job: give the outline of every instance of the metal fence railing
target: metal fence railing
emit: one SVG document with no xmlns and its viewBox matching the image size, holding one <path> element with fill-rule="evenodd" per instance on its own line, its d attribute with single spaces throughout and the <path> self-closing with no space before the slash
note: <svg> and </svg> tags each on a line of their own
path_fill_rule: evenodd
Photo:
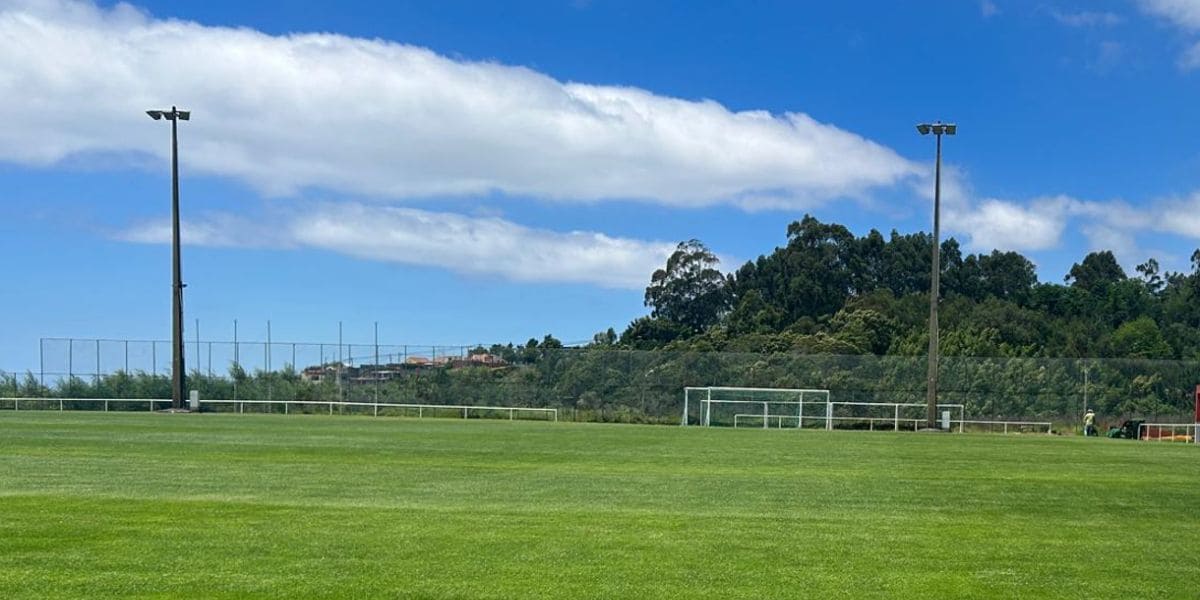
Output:
<svg viewBox="0 0 1200 600">
<path fill-rule="evenodd" d="M 1143 423 L 1139 425 L 1137 434 L 1138 439 L 1150 441 L 1169 441 L 1195 443 L 1200 443 L 1200 423 Z"/>
<path fill-rule="evenodd" d="M 294 412 L 311 412 L 315 408 L 332 415 L 336 413 L 369 414 L 376 416 L 402 416 L 420 418 L 450 417 L 466 419 L 481 418 L 515 420 L 519 417 L 523 420 L 533 419 L 558 422 L 558 409 L 548 408 L 390 403 L 386 402 L 358 402 L 279 400 L 240 400 L 203 399 L 197 400 L 203 412 L 228 412 L 245 413 L 247 405 L 255 412 L 280 412 L 287 414 Z M 151 411 L 171 406 L 172 399 L 100 398 L 38 398 L 0 397 L 0 409 L 23 410 L 96 410 L 105 412 L 138 410 Z"/>
</svg>

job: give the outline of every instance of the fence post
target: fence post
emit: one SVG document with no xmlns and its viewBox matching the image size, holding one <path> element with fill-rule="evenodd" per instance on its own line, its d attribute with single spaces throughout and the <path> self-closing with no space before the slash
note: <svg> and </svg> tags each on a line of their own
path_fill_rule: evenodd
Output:
<svg viewBox="0 0 1200 600">
<path fill-rule="evenodd" d="M 234 318 L 233 325 L 233 340 L 234 364 L 237 368 L 236 371 L 240 372 L 242 369 L 240 363 L 239 343 L 238 336 L 238 320 Z M 234 377 L 233 384 L 233 399 L 238 400 L 238 377 Z M 239 403 L 239 414 L 241 406 Z"/>
<path fill-rule="evenodd" d="M 378 323 L 376 320 L 374 323 L 374 378 L 375 382 L 374 391 L 374 400 L 377 404 L 379 400 L 380 370 L 379 344 L 378 337 Z"/>
</svg>

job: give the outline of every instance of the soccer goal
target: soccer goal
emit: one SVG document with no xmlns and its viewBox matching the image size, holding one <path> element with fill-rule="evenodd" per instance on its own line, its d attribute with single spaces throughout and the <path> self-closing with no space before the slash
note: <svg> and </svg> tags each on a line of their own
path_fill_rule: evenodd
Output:
<svg viewBox="0 0 1200 600">
<path fill-rule="evenodd" d="M 752 388 L 745 387 L 685 387 L 684 392 L 684 402 L 681 425 L 777 428 L 802 428 L 807 423 L 826 422 L 830 405 L 830 391 L 821 389 Z"/>
</svg>

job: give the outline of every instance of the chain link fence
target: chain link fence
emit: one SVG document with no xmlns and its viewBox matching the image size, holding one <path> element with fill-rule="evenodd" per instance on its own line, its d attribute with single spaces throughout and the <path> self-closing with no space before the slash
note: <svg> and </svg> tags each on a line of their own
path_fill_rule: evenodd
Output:
<svg viewBox="0 0 1200 600">
<path fill-rule="evenodd" d="M 603 346 L 580 348 L 473 347 L 200 340 L 187 343 L 188 387 L 214 399 L 382 401 L 437 404 L 548 407 L 563 409 L 567 419 L 678 423 L 684 386 L 715 386 L 828 389 L 836 402 L 923 403 L 926 397 L 926 357 L 639 351 Z M 964 405 L 968 418 L 1050 420 L 1074 425 L 1087 407 L 1095 409 L 1108 424 L 1133 416 L 1158 420 L 1191 418 L 1195 386 L 1200 382 L 1200 362 L 1114 359 L 998 358 L 943 357 L 940 362 L 939 403 Z M 39 372 L 0 374 L 1 396 L 162 398 L 170 396 L 170 343 L 166 341 L 44 338 Z"/>
</svg>

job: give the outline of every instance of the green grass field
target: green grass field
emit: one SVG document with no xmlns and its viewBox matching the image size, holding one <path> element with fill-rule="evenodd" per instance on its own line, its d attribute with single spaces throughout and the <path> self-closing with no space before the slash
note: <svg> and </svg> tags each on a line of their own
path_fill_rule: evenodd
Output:
<svg viewBox="0 0 1200 600">
<path fill-rule="evenodd" d="M 702 598 L 1194 598 L 1200 595 L 1200 447 L 1100 439 L 808 431 L 712 430 L 671 427 L 340 417 L 5 412 L 0 415 L 0 598 L 91 597 Z"/>
</svg>

